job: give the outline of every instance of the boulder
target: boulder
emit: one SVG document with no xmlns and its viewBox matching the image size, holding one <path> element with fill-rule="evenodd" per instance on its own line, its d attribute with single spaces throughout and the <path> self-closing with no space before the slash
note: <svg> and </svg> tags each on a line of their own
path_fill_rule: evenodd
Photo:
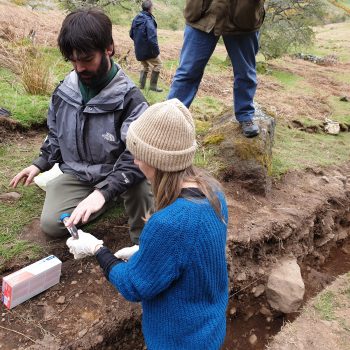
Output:
<svg viewBox="0 0 350 350">
<path fill-rule="evenodd" d="M 260 126 L 260 133 L 257 137 L 251 138 L 247 138 L 243 136 L 239 123 L 234 120 L 231 111 L 216 119 L 213 127 L 208 133 L 203 141 L 206 146 L 214 150 L 217 159 L 220 163 L 220 176 L 223 181 L 233 181 L 238 182 L 244 187 L 253 193 L 266 196 L 270 192 L 271 188 L 272 154 L 272 149 L 274 141 L 274 137 L 275 123 L 274 119 L 268 116 L 257 106 L 255 106 L 256 110 L 254 121 Z"/>
<path fill-rule="evenodd" d="M 266 288 L 266 296 L 269 304 L 273 308 L 284 313 L 289 313 L 296 312 L 299 308 L 303 300 L 305 289 L 304 283 L 301 275 L 300 268 L 295 258 L 288 258 L 282 260 L 277 266 L 273 268 L 269 276 Z"/>
</svg>

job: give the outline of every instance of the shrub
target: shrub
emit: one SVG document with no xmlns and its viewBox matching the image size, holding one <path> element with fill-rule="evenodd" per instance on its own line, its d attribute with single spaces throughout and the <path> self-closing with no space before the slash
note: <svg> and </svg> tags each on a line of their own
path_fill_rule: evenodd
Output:
<svg viewBox="0 0 350 350">
<path fill-rule="evenodd" d="M 40 51 L 29 41 L 22 40 L 13 45 L 0 42 L 0 67 L 8 69 L 15 74 L 27 93 L 35 95 L 47 95 L 52 92 L 53 84 L 53 76 L 50 63 Z"/>
<path fill-rule="evenodd" d="M 279 57 L 302 46 L 306 46 L 311 44 L 314 38 L 312 26 L 319 23 L 325 12 L 325 8 L 324 3 L 320 0 L 267 0 L 266 19 L 261 31 L 261 53 L 268 59 Z"/>
</svg>

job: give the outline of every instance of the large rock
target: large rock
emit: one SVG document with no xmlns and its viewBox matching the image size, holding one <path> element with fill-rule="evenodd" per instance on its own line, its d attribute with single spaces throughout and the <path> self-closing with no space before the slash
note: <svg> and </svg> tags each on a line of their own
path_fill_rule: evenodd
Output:
<svg viewBox="0 0 350 350">
<path fill-rule="evenodd" d="M 252 138 L 247 138 L 243 136 L 239 123 L 234 121 L 230 111 L 214 121 L 214 126 L 209 132 L 204 139 L 204 144 L 213 149 L 216 157 L 222 165 L 220 171 L 221 177 L 223 181 L 233 181 L 240 182 L 242 186 L 254 193 L 262 195 L 267 195 L 271 188 L 272 154 L 272 148 L 274 141 L 274 135 L 275 123 L 274 119 L 268 116 L 256 105 L 255 122 L 260 126 L 260 132 L 259 136 Z"/>
<path fill-rule="evenodd" d="M 292 258 L 288 258 L 281 261 L 271 272 L 269 276 L 266 291 L 267 299 L 271 307 L 284 313 L 289 313 L 296 312 L 299 308 L 303 300 L 305 288 L 301 274 L 299 265 L 297 263 L 296 259 Z"/>
</svg>

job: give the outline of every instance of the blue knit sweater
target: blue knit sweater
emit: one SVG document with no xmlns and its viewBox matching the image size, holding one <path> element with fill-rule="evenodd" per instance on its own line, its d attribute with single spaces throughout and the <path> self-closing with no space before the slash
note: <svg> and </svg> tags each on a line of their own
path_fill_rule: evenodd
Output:
<svg viewBox="0 0 350 350">
<path fill-rule="evenodd" d="M 152 215 L 143 230 L 140 239 L 140 249 L 128 262 L 114 265 L 109 273 L 108 279 L 126 299 L 136 302 L 141 300 L 143 309 L 143 333 L 148 350 L 172 350 L 219 349 L 224 340 L 226 329 L 226 319 L 225 314 L 228 298 L 228 282 L 225 252 L 227 226 L 217 215 L 206 199 L 192 199 L 178 198 L 174 203 Z M 220 195 L 223 217 L 227 223 L 227 209 L 224 197 Z"/>
</svg>

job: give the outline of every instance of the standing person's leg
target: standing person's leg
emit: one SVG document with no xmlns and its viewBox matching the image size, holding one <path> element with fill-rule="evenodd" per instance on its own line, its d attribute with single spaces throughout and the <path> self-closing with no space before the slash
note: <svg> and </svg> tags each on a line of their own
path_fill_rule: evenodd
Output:
<svg viewBox="0 0 350 350">
<path fill-rule="evenodd" d="M 188 107 L 190 106 L 198 90 L 199 85 L 203 75 L 205 67 L 215 48 L 219 37 L 217 37 L 212 33 L 203 32 L 186 25 L 184 33 L 184 40 L 180 57 L 180 62 L 176 72 L 169 92 L 168 99 L 177 98 Z"/>
<path fill-rule="evenodd" d="M 150 90 L 158 92 L 162 92 L 163 90 L 157 87 L 158 81 L 159 76 L 162 65 L 162 62 L 160 58 L 160 55 L 159 55 L 155 58 L 153 58 L 149 60 L 149 64 L 150 62 L 153 66 L 153 67 L 150 80 Z"/>
<path fill-rule="evenodd" d="M 68 174 L 61 174 L 56 178 L 48 182 L 46 188 L 46 195 L 41 217 L 40 225 L 43 231 L 49 236 L 57 238 L 66 236 L 68 232 L 62 223 L 58 222 L 60 215 L 65 212 L 72 213 L 76 206 L 91 193 L 94 191 L 93 186 L 78 180 L 74 175 Z M 110 206 L 106 203 L 103 208 L 90 216 L 89 221 L 91 221 L 103 213 Z"/>
<path fill-rule="evenodd" d="M 258 135 L 259 131 L 258 126 L 254 124 L 253 119 L 255 111 L 253 102 L 257 86 L 256 67 L 256 55 L 258 52 L 259 45 L 258 40 L 259 32 L 257 32 L 240 35 L 228 36 L 223 37 L 226 48 L 232 63 L 234 74 L 234 85 L 233 89 L 234 97 L 234 107 L 236 119 L 241 123 L 245 136 L 250 137 Z"/>
<path fill-rule="evenodd" d="M 141 64 L 143 68 L 142 69 L 140 72 L 140 77 L 139 81 L 140 89 L 144 89 L 146 84 L 147 76 L 150 69 L 150 65 L 149 65 L 148 61 L 140 61 Z"/>
<path fill-rule="evenodd" d="M 122 194 L 121 196 L 124 200 L 125 209 L 129 219 L 128 220 L 130 228 L 130 238 L 134 244 L 139 244 L 139 237 L 145 223 L 145 219 L 147 215 L 152 213 L 154 209 L 154 201 L 150 183 L 146 179 L 140 183 L 134 186 Z"/>
</svg>

